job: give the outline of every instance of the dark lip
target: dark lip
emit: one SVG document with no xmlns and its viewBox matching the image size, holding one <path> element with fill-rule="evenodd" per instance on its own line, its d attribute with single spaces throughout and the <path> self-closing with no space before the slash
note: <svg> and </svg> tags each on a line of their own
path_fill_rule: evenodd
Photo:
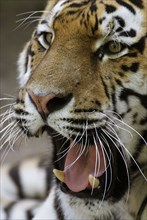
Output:
<svg viewBox="0 0 147 220">
<path fill-rule="evenodd" d="M 106 171 L 100 178 L 99 176 L 100 183 L 100 187 L 101 188 L 92 190 L 87 189 L 83 191 L 76 193 L 72 192 L 65 184 L 57 180 L 58 185 L 64 193 L 70 194 L 76 197 L 83 198 L 93 199 L 106 200 L 110 197 L 112 201 L 118 201 L 125 193 L 127 189 L 128 185 L 128 179 L 125 164 L 118 150 L 115 148 L 113 143 L 109 141 L 109 142 L 113 156 L 113 159 L 111 160 L 112 174 L 112 182 L 110 186 L 109 185 L 109 190 L 104 194 L 106 177 L 109 181 L 110 177 L 110 167 L 108 167 L 107 172 L 107 178 L 106 175 Z M 69 147 L 70 141 L 67 141 L 67 138 L 64 137 L 60 134 L 51 128 L 47 126 L 45 128 L 47 132 L 52 138 L 55 147 L 54 150 L 54 156 L 53 160 L 54 168 L 61 170 L 64 170 L 65 159 L 65 155 L 60 161 L 58 155 L 60 147 L 58 146 L 62 146 L 63 143 L 66 142 L 65 147 L 64 145 L 63 151 Z M 59 136 L 59 141 L 58 139 L 53 137 L 52 133 L 56 134 L 54 133 L 56 132 Z M 106 149 L 107 149 L 107 145 L 104 145 Z M 59 156 L 62 157 L 62 155 Z"/>
</svg>

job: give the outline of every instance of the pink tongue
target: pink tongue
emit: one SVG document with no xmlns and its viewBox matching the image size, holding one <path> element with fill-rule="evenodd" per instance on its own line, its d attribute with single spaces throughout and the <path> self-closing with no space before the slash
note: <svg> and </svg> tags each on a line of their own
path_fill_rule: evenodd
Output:
<svg viewBox="0 0 147 220">
<path fill-rule="evenodd" d="M 98 146 L 98 149 L 96 153 L 96 149 L 95 145 L 93 145 L 89 146 L 89 148 L 88 152 L 85 152 L 79 157 L 81 146 L 80 144 L 75 144 L 69 151 L 66 157 L 64 171 L 65 179 L 65 183 L 71 191 L 75 192 L 79 192 L 87 188 L 89 184 L 88 178 L 91 173 L 94 176 L 98 177 L 100 176 L 104 173 L 106 169 L 106 159 L 104 153 L 105 152 L 102 152 L 101 146 Z M 97 156 L 97 166 L 96 163 L 96 154 Z"/>
</svg>

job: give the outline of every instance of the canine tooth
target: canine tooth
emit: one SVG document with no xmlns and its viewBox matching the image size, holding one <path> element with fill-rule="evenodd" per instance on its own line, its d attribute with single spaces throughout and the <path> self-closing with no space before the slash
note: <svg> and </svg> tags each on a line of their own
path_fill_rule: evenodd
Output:
<svg viewBox="0 0 147 220">
<path fill-rule="evenodd" d="M 96 187 L 97 189 L 100 183 L 100 181 L 93 176 L 91 175 L 89 175 L 89 182 L 91 186 L 91 187 L 95 189 Z"/>
<path fill-rule="evenodd" d="M 43 131 L 41 127 L 37 132 L 35 136 L 38 137 L 42 136 Z"/>
<path fill-rule="evenodd" d="M 43 129 L 41 127 L 39 130 L 39 136 L 41 136 L 43 132 Z"/>
<path fill-rule="evenodd" d="M 54 169 L 53 172 L 57 179 L 58 179 L 62 182 L 64 182 L 64 172 L 60 170 L 56 169 Z"/>
</svg>

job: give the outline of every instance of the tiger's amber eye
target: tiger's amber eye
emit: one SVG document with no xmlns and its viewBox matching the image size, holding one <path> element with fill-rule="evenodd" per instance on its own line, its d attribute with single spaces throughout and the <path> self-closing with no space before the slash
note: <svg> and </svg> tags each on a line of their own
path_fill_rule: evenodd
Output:
<svg viewBox="0 0 147 220">
<path fill-rule="evenodd" d="M 52 42 L 53 34 L 51 33 L 47 33 L 45 37 L 47 42 L 50 44 Z"/>
<path fill-rule="evenodd" d="M 108 45 L 108 49 L 110 53 L 119 53 L 121 51 L 121 47 L 122 48 L 120 43 L 118 42 L 111 41 Z"/>
</svg>

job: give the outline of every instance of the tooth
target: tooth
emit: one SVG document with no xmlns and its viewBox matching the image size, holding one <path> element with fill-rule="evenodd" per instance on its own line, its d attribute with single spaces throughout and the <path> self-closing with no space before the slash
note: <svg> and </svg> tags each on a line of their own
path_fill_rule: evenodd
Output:
<svg viewBox="0 0 147 220">
<path fill-rule="evenodd" d="M 98 188 L 98 187 L 100 183 L 100 181 L 93 176 L 91 175 L 89 175 L 89 182 L 91 186 L 93 189 Z"/>
<path fill-rule="evenodd" d="M 43 132 L 42 128 L 40 128 L 39 131 L 39 136 L 41 136 Z"/>
<path fill-rule="evenodd" d="M 57 179 L 58 179 L 62 182 L 64 182 L 64 172 L 57 169 L 54 169 L 53 172 Z"/>
<path fill-rule="evenodd" d="M 37 132 L 35 136 L 38 137 L 40 137 L 41 136 L 43 132 L 42 133 L 42 128 L 40 128 Z"/>
</svg>

